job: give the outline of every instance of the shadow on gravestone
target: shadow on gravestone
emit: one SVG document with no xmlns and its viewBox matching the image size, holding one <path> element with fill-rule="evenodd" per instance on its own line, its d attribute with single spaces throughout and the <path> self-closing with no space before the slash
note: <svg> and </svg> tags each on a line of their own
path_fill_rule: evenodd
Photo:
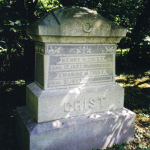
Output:
<svg viewBox="0 0 150 150">
<path fill-rule="evenodd" d="M 58 8 L 53 10 L 45 16 L 29 26 L 28 25 L 27 32 L 35 43 L 35 82 L 27 85 L 26 92 L 26 106 L 17 108 L 18 112 L 17 118 L 18 135 L 17 135 L 22 149 L 69 149 L 74 150 L 79 149 L 106 148 L 107 146 L 111 146 L 115 143 L 122 143 L 126 141 L 133 141 L 134 135 L 134 128 L 135 114 L 123 107 L 124 103 L 124 89 L 115 83 L 115 59 L 116 45 L 126 34 L 126 29 L 115 24 L 93 11 L 86 8 L 71 6 L 73 7 L 68 7 Z"/>
</svg>

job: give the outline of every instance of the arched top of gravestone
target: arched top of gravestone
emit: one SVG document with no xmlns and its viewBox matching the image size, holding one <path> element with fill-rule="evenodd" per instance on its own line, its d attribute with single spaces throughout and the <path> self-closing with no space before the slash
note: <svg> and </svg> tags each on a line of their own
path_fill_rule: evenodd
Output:
<svg viewBox="0 0 150 150">
<path fill-rule="evenodd" d="M 65 7 L 54 9 L 46 15 L 27 27 L 27 33 L 32 36 L 32 35 L 47 36 L 60 36 L 67 37 L 65 36 L 72 37 L 121 37 L 119 38 L 125 37 L 126 33 L 126 29 L 106 19 L 96 12 L 87 8 L 83 7 L 71 6 L 73 7 Z"/>
</svg>

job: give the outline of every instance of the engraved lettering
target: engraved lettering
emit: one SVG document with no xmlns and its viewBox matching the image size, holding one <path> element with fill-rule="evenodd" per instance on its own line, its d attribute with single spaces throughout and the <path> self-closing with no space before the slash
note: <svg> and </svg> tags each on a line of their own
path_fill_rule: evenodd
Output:
<svg viewBox="0 0 150 150">
<path fill-rule="evenodd" d="M 62 78 L 75 77 L 83 77 L 88 73 L 86 71 L 80 72 L 82 71 L 78 72 L 59 72 L 57 76 L 57 78 Z"/>
<path fill-rule="evenodd" d="M 90 76 L 99 75 L 108 75 L 107 71 L 105 70 L 91 70 L 93 71 L 89 71 Z"/>
<path fill-rule="evenodd" d="M 91 56 L 87 57 L 60 57 L 60 62 L 59 60 L 58 64 L 73 63 L 82 63 L 89 62 L 93 63 L 100 62 L 106 62 L 105 56 Z"/>
<path fill-rule="evenodd" d="M 99 107 L 101 107 L 101 99 L 106 99 L 104 98 L 99 98 L 98 96 L 97 100 L 99 100 Z"/>
<path fill-rule="evenodd" d="M 79 100 L 75 100 L 73 104 L 72 102 L 72 106 L 70 103 L 66 103 L 64 104 L 65 108 L 65 112 L 76 111 L 80 111 L 84 109 L 85 110 L 96 108 L 102 107 L 101 106 L 101 101 L 105 99 L 105 97 L 92 97 L 88 99 Z"/>
<path fill-rule="evenodd" d="M 83 25 L 83 31 L 86 32 L 91 32 L 92 30 L 92 26 L 90 22 L 89 21 L 85 21 Z"/>
<path fill-rule="evenodd" d="M 85 25 L 85 29 L 88 30 L 90 30 L 90 23 L 86 23 Z"/>
<path fill-rule="evenodd" d="M 66 79 L 65 78 L 62 80 L 63 79 L 59 80 L 60 79 L 51 81 L 48 82 L 48 86 L 52 86 L 51 87 L 59 85 L 61 86 L 65 85 L 63 86 L 68 85 L 72 85 L 81 84 L 94 83 L 98 83 L 100 81 L 104 82 L 105 81 L 112 81 L 113 77 L 111 76 L 106 77 L 104 76 L 98 77 L 97 75 L 97 78 L 89 78 L 88 76 L 85 78 L 80 78 Z"/>
<path fill-rule="evenodd" d="M 48 73 L 48 77 L 44 78 L 47 80 L 47 87 L 45 88 L 52 88 L 60 86 L 63 88 L 68 86 L 76 87 L 74 86 L 78 85 L 89 85 L 108 82 L 113 82 L 114 71 L 113 70 L 113 60 L 114 58 L 112 52 L 116 49 L 116 45 L 114 44 L 62 44 L 45 44 L 44 47 L 46 47 L 45 52 L 44 53 L 48 54 L 49 60 L 47 61 L 49 65 L 45 67 L 50 67 L 45 70 L 49 69 L 47 75 Z M 82 25 L 85 25 L 85 29 L 90 29 L 92 28 L 92 24 L 89 20 L 85 20 Z M 39 49 L 36 51 L 42 51 L 38 48 L 42 48 L 39 46 L 35 49 Z M 42 44 L 41 43 L 37 44 L 42 46 Z"/>
<path fill-rule="evenodd" d="M 89 63 L 91 64 L 76 64 L 62 65 L 50 65 L 50 71 L 62 71 L 67 70 L 65 71 L 70 70 L 75 70 L 88 69 L 92 69 L 101 67 L 102 68 L 111 68 L 112 67 L 112 63 L 105 63 L 93 64 Z"/>
<path fill-rule="evenodd" d="M 85 110 L 88 109 L 88 100 L 86 99 L 84 99 L 84 106 Z"/>
<path fill-rule="evenodd" d="M 74 104 L 75 109 L 74 107 L 75 111 L 80 110 L 81 110 L 81 106 L 82 108 L 81 104 L 82 106 L 81 101 L 75 101 L 75 106 Z"/>
<path fill-rule="evenodd" d="M 89 106 L 88 104 L 89 108 L 94 108 L 95 106 L 95 99 L 93 98 L 92 97 L 89 101 Z"/>
<path fill-rule="evenodd" d="M 68 84 L 77 84 L 86 82 L 86 80 L 82 79 L 67 79 L 63 80 L 65 85 Z"/>
<path fill-rule="evenodd" d="M 69 103 L 65 103 L 64 108 L 65 113 L 66 112 L 70 112 L 71 110 L 72 105 Z"/>
</svg>

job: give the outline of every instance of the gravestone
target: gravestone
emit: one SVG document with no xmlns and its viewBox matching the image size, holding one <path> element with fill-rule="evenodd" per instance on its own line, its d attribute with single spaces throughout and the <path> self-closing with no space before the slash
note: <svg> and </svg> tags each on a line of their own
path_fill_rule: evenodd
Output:
<svg viewBox="0 0 150 150">
<path fill-rule="evenodd" d="M 111 146 L 115 143 L 122 143 L 126 141 L 132 142 L 134 138 L 134 130 L 135 114 L 129 110 L 123 107 L 124 103 L 124 89 L 115 83 L 115 59 L 116 45 L 122 38 L 126 36 L 126 29 L 104 18 L 96 12 L 82 7 L 75 7 L 73 6 L 54 9 L 48 14 L 27 27 L 27 32 L 35 42 L 35 82 L 27 85 L 26 92 L 26 106 L 17 108 L 17 136 L 22 149 L 51 150 L 55 149 L 70 150 L 85 150 L 95 148 L 106 148 L 107 146 Z"/>
</svg>

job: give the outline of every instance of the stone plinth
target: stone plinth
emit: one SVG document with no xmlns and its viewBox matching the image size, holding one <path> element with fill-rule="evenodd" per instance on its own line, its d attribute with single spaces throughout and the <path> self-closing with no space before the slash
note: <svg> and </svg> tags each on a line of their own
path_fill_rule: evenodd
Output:
<svg viewBox="0 0 150 150">
<path fill-rule="evenodd" d="M 82 115 L 78 117 L 73 117 L 66 119 L 61 119 L 53 121 L 38 124 L 32 116 L 26 107 L 21 107 L 17 109 L 18 111 L 17 119 L 18 125 L 17 131 L 18 137 L 23 137 L 18 139 L 20 141 L 22 150 L 61 150 L 86 150 L 95 148 L 96 149 L 102 149 L 111 146 L 115 143 L 121 144 L 126 141 L 132 142 L 134 138 L 134 130 L 135 114 L 132 112 L 124 108 L 112 111 L 107 111 L 100 113 L 95 113 L 86 115 Z"/>
<path fill-rule="evenodd" d="M 79 116 L 85 114 L 99 112 L 110 110 L 113 110 L 123 108 L 124 102 L 124 89 L 118 85 L 114 83 L 110 84 L 96 86 L 84 87 L 80 87 L 65 89 L 64 89 L 42 90 L 37 84 L 33 83 L 29 84 L 31 85 L 28 85 L 26 90 L 27 92 L 26 96 L 27 100 L 26 104 L 30 111 L 37 121 L 38 123 L 48 121 L 71 117 L 74 116 Z"/>
</svg>

